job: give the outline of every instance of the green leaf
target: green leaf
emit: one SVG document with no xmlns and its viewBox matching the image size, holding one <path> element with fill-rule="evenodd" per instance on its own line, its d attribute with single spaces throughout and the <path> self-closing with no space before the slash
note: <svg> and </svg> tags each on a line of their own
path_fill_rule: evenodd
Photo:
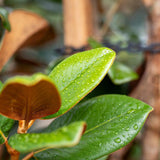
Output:
<svg viewBox="0 0 160 160">
<path fill-rule="evenodd" d="M 136 73 L 131 69 L 125 65 L 123 65 L 123 64 L 116 61 L 115 61 L 111 68 L 110 69 L 108 73 L 108 74 L 110 78 L 114 84 L 118 85 L 134 80 L 138 79 L 138 74 Z"/>
<path fill-rule="evenodd" d="M 90 44 L 91 48 L 96 49 L 97 48 L 104 47 L 102 44 L 92 38 L 89 38 L 88 40 L 89 46 Z"/>
<path fill-rule="evenodd" d="M 63 56 L 59 58 L 58 58 L 55 60 L 51 61 L 51 62 L 48 66 L 48 67 L 45 72 L 47 74 L 48 74 L 61 62 L 65 59 L 67 58 L 67 56 Z"/>
<path fill-rule="evenodd" d="M 109 154 L 121 148 L 130 142 L 138 133 L 142 127 L 149 113 L 152 109 L 150 106 L 140 101 L 127 96 L 119 95 L 103 95 L 89 100 L 83 103 L 82 103 L 75 107 L 67 113 L 53 121 L 46 131 L 49 132 L 62 126 L 67 125 L 75 121 L 80 121 L 82 120 L 87 122 L 87 129 L 81 139 L 80 143 L 76 146 L 72 148 L 64 149 L 55 149 L 57 150 L 52 149 L 36 154 L 35 157 L 40 160 L 46 159 L 65 160 L 75 160 L 76 156 L 76 160 L 89 159 L 96 159 Z"/>
<path fill-rule="evenodd" d="M 108 73 L 109 76 L 111 80 L 114 84 L 118 85 L 138 79 L 138 74 L 131 69 L 127 66 L 121 63 L 116 60 L 113 64 Z M 103 45 L 95 40 L 91 38 L 88 41 L 89 45 L 93 48 L 96 48 L 103 47 Z"/>
<path fill-rule="evenodd" d="M 5 29 L 7 29 L 9 32 L 11 29 L 10 24 L 8 20 L 8 13 L 6 9 L 0 7 L 0 18 L 2 21 L 2 23 Z"/>
<path fill-rule="evenodd" d="M 108 156 L 109 155 L 106 155 L 102 157 L 95 160 L 107 160 Z"/>
<path fill-rule="evenodd" d="M 50 78 L 45 75 L 39 73 L 32 76 L 18 76 L 11 78 L 4 83 L 0 96 L 0 113 L 10 118 L 17 120 L 26 120 L 27 122 L 33 119 L 37 119 L 57 112 L 59 109 L 61 105 L 61 101 L 59 93 L 53 82 Z"/>
<path fill-rule="evenodd" d="M 54 68 L 54 70 L 50 73 L 49 77 L 52 78 L 52 79 L 58 88 L 58 91 L 59 89 L 62 100 L 62 105 L 60 109 L 56 114 L 46 117 L 44 118 L 51 118 L 56 117 L 63 114 L 67 111 L 77 103 L 85 96 L 90 92 L 99 84 L 106 74 L 112 64 L 115 57 L 115 53 L 113 50 L 106 48 L 100 48 L 92 50 L 91 50 L 75 54 L 66 59 Z"/>
<path fill-rule="evenodd" d="M 129 53 L 124 51 L 120 51 L 122 52 L 119 52 L 116 58 L 118 62 L 122 63 L 127 66 L 133 70 L 135 70 L 143 63 L 144 59 L 144 54 L 139 52 L 137 53 Z"/>
<path fill-rule="evenodd" d="M 9 132 L 11 129 L 14 123 L 14 120 L 8 118 L 4 116 L 0 115 L 0 144 L 4 143 L 5 141 L 4 137 L 3 136 L 7 137 L 9 133 Z"/>
<path fill-rule="evenodd" d="M 9 139 L 9 145 L 13 148 L 21 152 L 28 152 L 43 149 L 53 148 L 72 147 L 78 143 L 85 129 L 86 124 L 84 123 L 86 122 L 78 121 L 80 122 L 75 122 L 67 126 L 65 126 L 53 132 L 49 133 L 38 133 L 20 134 L 16 134 Z"/>
<path fill-rule="evenodd" d="M 0 93 L 3 87 L 3 84 L 0 80 Z"/>
</svg>

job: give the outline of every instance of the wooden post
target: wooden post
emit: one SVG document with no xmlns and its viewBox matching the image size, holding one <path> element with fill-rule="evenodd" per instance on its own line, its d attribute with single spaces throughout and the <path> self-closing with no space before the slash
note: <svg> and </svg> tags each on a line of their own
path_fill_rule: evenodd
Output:
<svg viewBox="0 0 160 160">
<path fill-rule="evenodd" d="M 93 26 L 92 7 L 92 0 L 63 0 L 64 27 L 64 42 L 65 46 L 81 47 L 87 44 L 87 41 L 89 37 L 93 34 Z"/>
</svg>

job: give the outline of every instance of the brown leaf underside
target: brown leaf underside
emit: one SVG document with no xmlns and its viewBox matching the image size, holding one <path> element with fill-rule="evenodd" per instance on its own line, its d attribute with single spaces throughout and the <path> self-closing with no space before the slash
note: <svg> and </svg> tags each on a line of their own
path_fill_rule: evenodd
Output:
<svg viewBox="0 0 160 160">
<path fill-rule="evenodd" d="M 19 49 L 25 46 L 27 46 L 39 44 L 51 39 L 55 37 L 55 34 L 47 21 L 41 17 L 36 14 L 27 11 L 19 10 L 15 10 L 9 14 L 9 20 L 11 27 L 11 32 L 6 31 L 4 37 L 1 49 L 0 50 L 0 71 L 2 68 L 13 54 Z"/>
<path fill-rule="evenodd" d="M 49 82 L 47 82 L 43 80 L 40 81 L 40 82 L 32 86 L 26 86 L 22 84 L 18 83 L 10 84 L 5 87 L 2 92 L 0 96 L 0 113 L 10 118 L 17 120 L 25 120 L 28 122 L 31 120 L 41 118 L 57 112 L 60 108 L 61 103 L 60 98 L 60 97 L 56 88 Z"/>
</svg>

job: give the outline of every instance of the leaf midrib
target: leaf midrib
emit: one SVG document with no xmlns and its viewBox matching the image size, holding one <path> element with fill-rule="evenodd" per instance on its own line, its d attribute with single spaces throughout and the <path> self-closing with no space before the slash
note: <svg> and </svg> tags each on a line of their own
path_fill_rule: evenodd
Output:
<svg viewBox="0 0 160 160">
<path fill-rule="evenodd" d="M 73 80 L 69 82 L 71 83 L 69 83 L 61 90 L 60 91 L 62 92 L 69 86 L 77 80 L 75 79 L 77 79 L 80 78 L 83 73 L 90 68 L 91 68 L 92 65 L 97 62 L 98 62 L 97 59 L 100 59 L 106 56 L 107 55 L 103 55 L 99 57 L 98 56 L 94 62 L 93 60 L 93 63 L 91 63 L 79 73 L 76 75 L 81 75 L 79 77 L 77 76 L 73 79 L 71 79 Z M 112 59 L 112 61 L 113 61 L 113 60 Z M 77 77 L 78 77 L 79 78 L 77 78 Z"/>
<path fill-rule="evenodd" d="M 110 119 L 102 123 L 101 123 L 94 127 L 88 130 L 87 129 L 85 133 L 84 134 L 84 135 L 94 130 L 95 129 L 107 124 L 108 123 L 116 119 L 120 118 L 125 115 L 126 115 L 128 111 L 123 114 L 120 115 L 122 116 L 117 116 Z M 142 110 L 145 111 L 149 111 L 147 110 Z M 137 112 L 135 111 L 136 112 L 131 112 L 133 113 Z M 138 110 L 137 109 L 137 111 L 138 111 Z"/>
</svg>

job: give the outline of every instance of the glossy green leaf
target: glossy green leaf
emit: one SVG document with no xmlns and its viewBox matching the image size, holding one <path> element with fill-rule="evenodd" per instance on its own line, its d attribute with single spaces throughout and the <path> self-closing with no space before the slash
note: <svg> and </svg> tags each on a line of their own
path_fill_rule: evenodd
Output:
<svg viewBox="0 0 160 160">
<path fill-rule="evenodd" d="M 5 29 L 7 29 L 9 32 L 11 29 L 10 24 L 8 20 L 8 13 L 6 9 L 5 11 L 5 9 L 0 7 L 0 18 L 2 21 L 2 23 Z"/>
<path fill-rule="evenodd" d="M 119 95 L 103 95 L 89 100 L 83 103 L 82 103 L 75 107 L 67 113 L 53 121 L 46 131 L 46 132 L 50 132 L 51 130 L 56 129 L 64 125 L 67 125 L 75 121 L 83 120 L 87 122 L 87 129 L 81 139 L 80 143 L 76 146 L 72 148 L 60 149 L 55 149 L 57 150 L 52 149 L 39 153 L 35 155 L 39 160 L 49 159 L 60 160 L 75 160 L 76 156 L 76 160 L 89 159 L 95 159 L 100 158 L 113 152 L 121 148 L 130 142 L 138 133 L 142 127 L 149 113 L 152 109 L 150 106 L 140 101 L 127 96 Z"/>
<path fill-rule="evenodd" d="M 111 80 L 114 84 L 118 85 L 138 79 L 138 74 L 131 69 L 127 66 L 119 62 L 118 62 L 117 58 L 116 60 L 113 64 L 108 73 L 109 76 Z M 93 48 L 96 48 L 103 47 L 103 45 L 95 40 L 91 38 L 88 41 L 89 45 Z"/>
<path fill-rule="evenodd" d="M 108 156 L 109 155 L 106 155 L 102 157 L 95 160 L 107 160 Z"/>
<path fill-rule="evenodd" d="M 9 132 L 11 129 L 14 123 L 14 120 L 8 118 L 4 116 L 0 115 L 0 144 L 4 143 L 5 141 L 4 137 L 2 136 L 8 137 Z"/>
<path fill-rule="evenodd" d="M 80 122 L 75 122 L 67 126 L 65 126 L 53 132 L 49 133 L 37 133 L 21 134 L 17 134 L 13 136 L 9 139 L 9 145 L 11 145 L 11 147 L 21 152 L 28 152 L 43 149 L 53 148 L 72 147 L 78 143 L 85 129 L 86 124 L 84 123 L 86 122 L 78 121 Z"/>
<path fill-rule="evenodd" d="M 115 61 L 111 68 L 110 69 L 108 73 L 109 76 L 114 84 L 118 85 L 134 80 L 138 79 L 138 74 L 136 73 L 131 69 L 125 65 L 123 65 L 123 64 L 116 61 Z"/>
<path fill-rule="evenodd" d="M 45 75 L 39 73 L 32 76 L 18 76 L 11 78 L 4 83 L 2 90 L 0 94 L 0 112 L 1 114 L 13 119 L 18 120 L 26 120 L 27 122 L 33 119 L 37 119 L 57 112 L 59 109 L 61 105 L 61 101 L 59 93 L 53 82 L 50 78 Z"/>
<path fill-rule="evenodd" d="M 85 96 L 90 92 L 99 84 L 106 74 L 112 64 L 115 57 L 115 53 L 113 50 L 106 48 L 100 48 L 92 50 L 91 50 L 75 54 L 66 59 L 54 68 L 52 72 L 48 75 L 54 82 L 58 88 L 60 92 L 62 100 L 62 105 L 60 109 L 56 114 L 46 117 L 44 118 L 51 118 L 56 117 L 63 114 L 67 111 L 77 103 Z"/>
</svg>

